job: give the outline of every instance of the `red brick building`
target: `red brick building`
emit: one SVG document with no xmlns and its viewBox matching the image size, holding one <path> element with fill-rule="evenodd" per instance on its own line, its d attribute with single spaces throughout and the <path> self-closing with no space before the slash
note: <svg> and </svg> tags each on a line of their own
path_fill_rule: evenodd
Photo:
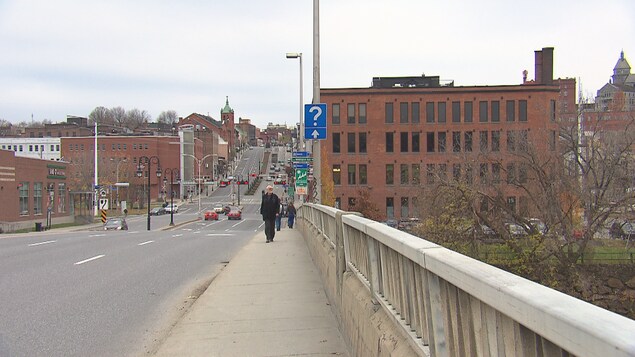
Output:
<svg viewBox="0 0 635 357">
<path fill-rule="evenodd" d="M 25 228 L 33 228 L 37 222 L 47 227 L 47 223 L 54 224 L 73 222 L 67 180 L 67 164 L 62 162 L 52 162 L 48 160 L 20 157 L 16 157 L 13 151 L 5 150 L 0 150 L 0 199 L 4 205 L 0 212 L 0 227 L 3 232 L 7 232 Z"/>
<path fill-rule="evenodd" d="M 417 216 L 417 202 L 420 187 L 433 184 L 434 176 L 477 177 L 484 175 L 500 176 L 502 171 L 520 174 L 509 154 L 531 143 L 538 150 L 555 153 L 558 133 L 557 104 L 560 98 L 560 83 L 553 81 L 553 47 L 536 52 L 536 80 L 517 85 L 475 86 L 455 87 L 453 83 L 442 84 L 438 77 L 414 77 L 374 78 L 371 88 L 321 89 L 321 101 L 328 105 L 328 138 L 321 144 L 327 147 L 327 160 L 332 171 L 321 174 L 333 180 L 336 205 L 343 209 L 349 209 L 361 189 L 368 189 L 375 204 L 390 218 L 403 218 Z M 522 193 L 509 186 L 507 190 L 507 202 L 522 211 L 527 203 Z M 480 154 L 485 151 L 500 156 L 502 164 L 484 160 Z M 499 184 L 505 185 L 504 178 Z"/>
<path fill-rule="evenodd" d="M 124 197 L 133 204 L 144 202 L 145 188 L 147 181 L 145 160 L 141 162 L 142 169 L 144 173 L 142 178 L 137 177 L 137 171 L 140 166 L 140 158 L 145 157 L 149 158 L 156 157 L 160 161 L 153 160 L 150 167 L 150 196 L 152 200 L 163 198 L 170 192 L 169 183 L 165 184 L 164 179 L 170 180 L 169 174 L 164 171 L 168 168 L 173 169 L 175 177 L 173 188 L 176 197 L 181 197 L 187 191 L 175 178 L 184 177 L 181 173 L 181 142 L 179 136 L 98 136 L 98 174 L 99 185 L 106 187 L 108 191 L 117 182 L 131 184 L 126 192 L 121 192 L 119 199 L 124 201 Z M 70 188 L 74 191 L 90 192 L 93 188 L 94 180 L 94 137 L 61 138 L 62 155 L 68 163 L 68 182 Z M 202 141 L 194 138 L 195 156 L 200 157 L 202 150 Z M 162 172 L 161 177 L 157 177 L 156 171 L 159 165 Z M 186 168 L 191 171 L 195 168 Z"/>
</svg>

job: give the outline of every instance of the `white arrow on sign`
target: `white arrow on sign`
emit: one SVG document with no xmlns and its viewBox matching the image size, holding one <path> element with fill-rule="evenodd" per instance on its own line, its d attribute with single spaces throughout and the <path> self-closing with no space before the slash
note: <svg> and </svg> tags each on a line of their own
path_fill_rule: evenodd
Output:
<svg viewBox="0 0 635 357">
<path fill-rule="evenodd" d="M 314 130 L 311 134 L 311 136 L 315 139 L 317 139 L 319 136 L 319 132 L 316 130 Z"/>
</svg>

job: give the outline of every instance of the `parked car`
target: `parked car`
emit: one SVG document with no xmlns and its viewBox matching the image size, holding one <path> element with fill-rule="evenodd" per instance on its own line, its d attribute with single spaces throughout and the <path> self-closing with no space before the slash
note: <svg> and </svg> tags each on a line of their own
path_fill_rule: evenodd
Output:
<svg viewBox="0 0 635 357">
<path fill-rule="evenodd" d="M 222 213 L 224 212 L 224 208 L 222 204 L 221 203 L 217 203 L 216 205 L 215 203 L 213 210 L 217 213 Z"/>
<path fill-rule="evenodd" d="M 398 221 L 394 219 L 389 219 L 384 222 L 382 222 L 390 227 L 394 228 L 398 228 Z"/>
<path fill-rule="evenodd" d="M 242 218 L 242 214 L 241 210 L 237 207 L 236 206 L 232 206 L 231 205 L 230 210 L 227 214 L 228 220 L 236 219 L 237 220 L 241 220 Z"/>
<path fill-rule="evenodd" d="M 154 215 L 156 216 L 165 214 L 166 212 L 165 208 L 161 207 L 155 207 L 150 211 L 150 215 Z"/>
<path fill-rule="evenodd" d="M 128 230 L 128 226 L 126 220 L 123 218 L 119 217 L 117 218 L 110 218 L 105 222 L 104 226 L 104 230 Z"/>
<path fill-rule="evenodd" d="M 205 220 L 219 220 L 219 215 L 217 212 L 210 210 L 209 210 L 205 212 L 204 217 Z"/>
<path fill-rule="evenodd" d="M 625 222 L 620 224 L 619 222 L 614 222 L 610 230 L 610 234 L 612 238 L 615 238 L 627 240 L 635 239 L 635 222 Z"/>
<path fill-rule="evenodd" d="M 527 236 L 527 230 L 522 226 L 516 223 L 505 223 L 505 227 L 508 231 L 512 237 L 517 238 Z"/>
<path fill-rule="evenodd" d="M 165 212 L 168 213 L 172 213 L 170 212 L 176 213 L 178 212 L 178 208 L 179 208 L 177 204 L 168 204 L 165 208 Z"/>
</svg>

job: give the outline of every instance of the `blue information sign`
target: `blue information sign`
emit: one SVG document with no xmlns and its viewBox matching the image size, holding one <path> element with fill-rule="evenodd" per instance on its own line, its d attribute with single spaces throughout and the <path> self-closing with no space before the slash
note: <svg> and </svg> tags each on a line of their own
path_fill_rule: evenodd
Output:
<svg viewBox="0 0 635 357">
<path fill-rule="evenodd" d="M 304 135 L 305 139 L 315 139 L 319 140 L 327 138 L 327 114 L 327 109 L 325 103 L 320 103 L 318 104 L 305 104 L 305 110 L 304 115 L 305 131 Z"/>
<path fill-rule="evenodd" d="M 307 169 L 309 168 L 309 164 L 307 163 L 294 163 L 293 166 L 296 169 Z"/>
<path fill-rule="evenodd" d="M 297 151 L 292 153 L 292 157 L 307 157 L 309 156 L 309 152 L 305 151 Z"/>
</svg>

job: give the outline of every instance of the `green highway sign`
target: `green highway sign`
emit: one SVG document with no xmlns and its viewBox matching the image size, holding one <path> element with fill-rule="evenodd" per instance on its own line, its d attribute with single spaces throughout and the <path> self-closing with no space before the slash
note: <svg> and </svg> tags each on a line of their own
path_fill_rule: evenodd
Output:
<svg viewBox="0 0 635 357">
<path fill-rule="evenodd" d="M 313 161 L 313 157 L 295 157 L 291 159 L 293 160 L 291 161 L 296 162 L 311 162 Z"/>
<path fill-rule="evenodd" d="M 308 174 L 307 169 L 296 169 L 295 174 L 295 183 L 296 187 L 300 186 L 304 186 L 304 187 L 308 186 L 307 178 Z"/>
</svg>

